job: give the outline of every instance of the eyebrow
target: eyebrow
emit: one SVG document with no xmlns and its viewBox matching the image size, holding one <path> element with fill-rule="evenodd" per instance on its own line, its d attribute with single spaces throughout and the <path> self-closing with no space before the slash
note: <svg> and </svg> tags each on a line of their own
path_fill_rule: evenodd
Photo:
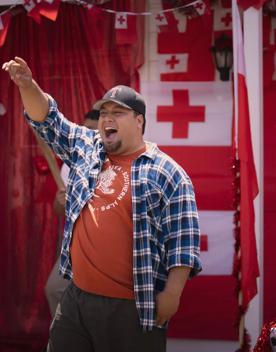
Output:
<svg viewBox="0 0 276 352">
<path fill-rule="evenodd" d="M 106 109 L 108 108 L 104 108 L 104 107 L 99 110 L 99 112 L 112 111 L 110 112 L 119 111 L 126 111 L 131 110 L 123 107 L 117 106 L 113 108 L 111 108 L 111 110 Z"/>
</svg>

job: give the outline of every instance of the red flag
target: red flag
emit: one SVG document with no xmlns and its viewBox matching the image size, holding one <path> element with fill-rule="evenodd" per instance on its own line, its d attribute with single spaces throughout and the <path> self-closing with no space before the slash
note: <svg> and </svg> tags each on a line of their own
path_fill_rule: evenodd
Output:
<svg viewBox="0 0 276 352">
<path fill-rule="evenodd" d="M 6 12 L 6 13 L 0 16 L 0 47 L 4 45 L 5 41 L 9 26 L 11 16 L 9 12 Z"/>
<path fill-rule="evenodd" d="M 121 45 L 134 43 L 137 39 L 136 22 L 136 16 L 132 15 L 128 15 L 127 13 L 121 12 L 117 12 L 115 18 L 116 41 L 117 44 Z"/>
<path fill-rule="evenodd" d="M 41 17 L 39 12 L 40 6 L 42 4 L 37 4 L 35 1 L 31 0 L 25 0 L 24 7 L 28 13 L 28 16 L 32 18 L 33 20 L 39 24 L 41 23 Z"/>
<path fill-rule="evenodd" d="M 60 4 L 60 0 L 56 0 L 52 1 L 53 0 L 48 0 L 43 3 L 40 10 L 39 11 L 40 14 L 49 19 L 55 22 L 58 14 Z"/>
<path fill-rule="evenodd" d="M 265 0 L 238 0 L 238 4 L 241 6 L 243 10 L 247 10 L 248 8 L 253 7 L 256 9 L 260 9 L 263 5 L 265 2 Z"/>
<path fill-rule="evenodd" d="M 233 0 L 232 4 L 233 24 L 233 42 L 235 59 L 234 60 L 235 94 L 236 100 L 235 113 L 237 120 L 237 141 L 238 157 L 240 161 L 240 187 L 241 191 L 240 198 L 240 236 L 241 258 L 241 279 L 242 301 L 242 306 L 245 310 L 250 301 L 257 293 L 257 279 L 259 272 L 255 234 L 255 218 L 253 201 L 258 193 L 258 187 L 253 155 L 251 137 L 250 122 L 247 90 L 246 81 L 244 57 L 242 32 L 239 11 L 237 5 L 236 0 Z"/>
</svg>

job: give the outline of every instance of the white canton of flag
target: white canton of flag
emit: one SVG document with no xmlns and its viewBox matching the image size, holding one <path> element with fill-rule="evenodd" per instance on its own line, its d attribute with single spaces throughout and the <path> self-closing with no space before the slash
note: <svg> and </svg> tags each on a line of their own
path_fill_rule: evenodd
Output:
<svg viewBox="0 0 276 352">
<path fill-rule="evenodd" d="M 123 12 L 118 12 L 117 14 L 116 12 L 115 23 L 115 28 L 118 29 L 126 29 L 128 28 L 127 23 L 127 14 Z"/>
<path fill-rule="evenodd" d="M 200 0 L 194 5 L 194 7 L 199 15 L 203 15 L 204 14 L 206 9 L 206 5 L 204 1 Z"/>
<path fill-rule="evenodd" d="M 232 26 L 232 18 L 231 9 L 223 8 L 219 7 L 215 7 L 214 12 L 214 31 L 231 30 Z"/>
<path fill-rule="evenodd" d="M 159 74 L 164 73 L 183 72 L 187 72 L 188 60 L 188 56 L 187 52 L 182 54 L 158 54 L 158 62 Z"/>
<path fill-rule="evenodd" d="M 199 211 L 200 227 L 201 233 L 207 235 L 207 241 L 208 251 L 201 251 L 200 257 L 202 262 L 203 270 L 201 275 L 231 275 L 233 270 L 234 244 L 234 226 L 233 221 L 234 215 L 234 211 Z"/>
<path fill-rule="evenodd" d="M 157 13 L 156 15 L 155 13 L 154 19 L 157 26 L 169 25 L 168 24 L 168 23 L 165 13 Z"/>
</svg>

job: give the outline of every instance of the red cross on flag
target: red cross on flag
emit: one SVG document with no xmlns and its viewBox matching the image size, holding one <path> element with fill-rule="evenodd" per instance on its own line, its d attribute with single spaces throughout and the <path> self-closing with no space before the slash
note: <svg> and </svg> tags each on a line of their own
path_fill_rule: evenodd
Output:
<svg viewBox="0 0 276 352">
<path fill-rule="evenodd" d="M 165 13 L 157 13 L 154 17 L 155 24 L 158 26 L 164 26 L 168 25 L 168 21 Z"/>
<path fill-rule="evenodd" d="M 134 43 L 137 39 L 136 20 L 136 16 L 127 14 L 128 13 L 122 12 L 117 12 L 115 15 L 115 21 L 116 39 L 116 43 L 120 45 L 129 44 Z"/>
<path fill-rule="evenodd" d="M 220 31 L 231 30 L 232 28 L 232 18 L 231 9 L 224 8 L 216 6 L 214 10 L 214 31 Z"/>
<path fill-rule="evenodd" d="M 188 62 L 188 54 L 184 53 L 182 54 L 158 54 L 158 64 L 159 74 L 168 73 L 180 73 L 187 72 Z"/>
<path fill-rule="evenodd" d="M 204 1 L 203 0 L 199 0 L 194 6 L 194 7 L 199 15 L 203 15 L 205 13 L 206 9 L 206 5 Z"/>
<path fill-rule="evenodd" d="M 144 136 L 160 145 L 180 145 L 184 146 L 193 145 L 221 145 L 219 146 L 231 145 L 232 107 L 232 91 L 231 82 L 148 82 L 142 83 L 141 88 L 142 94 L 145 98 L 150 100 L 147 103 L 147 128 Z"/>
<path fill-rule="evenodd" d="M 115 14 L 115 29 L 126 29 L 128 28 L 127 21 L 127 17 L 128 17 L 126 13 L 120 12 L 119 12 Z"/>
</svg>

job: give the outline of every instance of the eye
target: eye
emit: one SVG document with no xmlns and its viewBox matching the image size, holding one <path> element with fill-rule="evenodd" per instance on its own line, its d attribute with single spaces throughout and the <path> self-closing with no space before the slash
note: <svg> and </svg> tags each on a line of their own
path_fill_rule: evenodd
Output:
<svg viewBox="0 0 276 352">
<path fill-rule="evenodd" d="M 100 117 L 103 117 L 107 116 L 107 112 L 103 111 L 99 111 L 101 112 L 99 113 Z"/>
<path fill-rule="evenodd" d="M 114 112 L 114 116 L 121 116 L 123 113 L 124 112 L 118 111 L 116 112 Z"/>
</svg>

